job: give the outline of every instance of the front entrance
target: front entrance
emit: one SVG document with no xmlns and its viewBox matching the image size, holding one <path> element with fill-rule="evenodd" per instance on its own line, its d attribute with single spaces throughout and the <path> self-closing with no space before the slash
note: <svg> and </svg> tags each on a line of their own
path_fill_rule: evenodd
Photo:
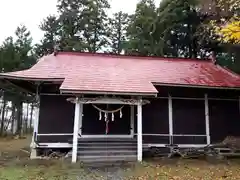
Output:
<svg viewBox="0 0 240 180">
<path fill-rule="evenodd" d="M 108 105 L 104 104 L 100 105 L 84 104 L 83 109 L 82 130 L 82 137 L 133 137 L 133 134 L 131 134 L 131 119 L 130 106 L 128 105 L 113 105 L 115 104 Z M 100 113 L 98 109 L 96 109 L 96 107 L 100 109 L 111 111 L 122 108 L 121 113 L 120 111 L 113 113 L 107 113 L 105 116 L 105 113 Z M 107 119 L 108 123 L 105 123 Z"/>
</svg>

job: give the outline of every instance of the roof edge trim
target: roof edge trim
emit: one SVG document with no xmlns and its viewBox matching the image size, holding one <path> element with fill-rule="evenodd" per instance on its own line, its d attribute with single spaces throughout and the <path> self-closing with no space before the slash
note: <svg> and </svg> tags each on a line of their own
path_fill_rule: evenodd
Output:
<svg viewBox="0 0 240 180">
<path fill-rule="evenodd" d="M 63 94 L 67 93 L 68 95 L 69 93 L 76 94 L 74 93 L 79 94 L 106 94 L 121 95 L 126 95 L 141 96 L 154 96 L 156 97 L 157 95 L 157 91 L 156 93 L 148 92 L 145 93 L 145 92 L 138 93 L 134 92 L 123 92 L 107 91 L 92 91 L 76 90 L 72 90 L 60 89 L 60 93 Z"/>
<path fill-rule="evenodd" d="M 42 81 L 53 82 L 51 81 L 58 82 L 63 82 L 64 80 L 64 78 L 42 78 L 28 77 L 18 76 L 4 75 L 0 75 L 0 79 L 13 79 L 17 80 L 30 81 Z"/>
<path fill-rule="evenodd" d="M 183 87 L 196 88 L 200 88 L 205 89 L 203 88 L 208 89 L 229 89 L 236 90 L 240 90 L 240 87 L 231 87 L 215 86 L 209 86 L 199 85 L 195 85 L 179 84 L 173 84 L 163 83 L 159 83 L 153 82 L 153 85 L 162 86 L 177 87 Z"/>
</svg>

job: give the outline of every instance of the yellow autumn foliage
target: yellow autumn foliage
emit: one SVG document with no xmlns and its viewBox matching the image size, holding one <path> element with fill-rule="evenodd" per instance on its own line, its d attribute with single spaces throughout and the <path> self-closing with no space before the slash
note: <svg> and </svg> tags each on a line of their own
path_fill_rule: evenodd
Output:
<svg viewBox="0 0 240 180">
<path fill-rule="evenodd" d="M 219 40 L 225 43 L 229 43 L 238 44 L 240 43 L 240 19 L 239 15 L 240 5 L 240 0 L 216 0 L 216 4 L 219 9 L 226 12 L 228 15 L 232 15 L 232 17 L 230 19 L 225 17 L 221 17 L 217 22 L 212 20 L 211 25 L 215 31 L 215 33 L 219 35 L 220 37 L 220 39 Z"/>
<path fill-rule="evenodd" d="M 230 42 L 236 44 L 240 44 L 240 20 L 234 20 L 236 21 L 231 21 L 224 26 L 216 29 L 217 32 L 220 36 L 222 41 L 225 42 Z"/>
</svg>

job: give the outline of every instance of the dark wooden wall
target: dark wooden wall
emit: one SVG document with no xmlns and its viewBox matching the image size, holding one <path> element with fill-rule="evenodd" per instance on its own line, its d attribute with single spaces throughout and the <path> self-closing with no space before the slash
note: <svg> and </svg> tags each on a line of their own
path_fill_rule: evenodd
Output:
<svg viewBox="0 0 240 180">
<path fill-rule="evenodd" d="M 205 108 L 203 100 L 181 100 L 173 99 L 173 134 L 180 135 L 202 135 L 206 134 L 205 127 Z M 143 134 L 169 134 L 169 124 L 168 99 L 150 99 L 151 103 L 143 106 Z M 206 143 L 206 137 L 194 137 L 192 136 L 188 137 L 174 136 L 173 140 L 175 144 L 202 144 Z M 161 144 L 169 144 L 169 138 L 166 136 L 153 136 L 155 135 L 149 136 L 147 135 L 143 137 L 144 144 L 145 142 L 150 144 L 154 143 Z M 135 132 L 137 132 L 137 122 L 135 119 Z"/>
<path fill-rule="evenodd" d="M 143 106 L 142 119 L 143 134 L 169 134 L 168 111 L 168 100 L 166 99 L 148 99 L 152 102 L 149 104 L 147 104 Z M 168 144 L 169 142 L 169 137 L 163 136 L 143 136 L 143 143 L 149 143 Z M 137 122 L 135 122 L 135 132 L 137 132 Z"/>
<path fill-rule="evenodd" d="M 209 114 L 210 128 L 211 142 L 213 143 L 221 141 L 228 135 L 240 136 L 240 121 L 239 100 L 238 98 L 240 94 L 237 90 L 210 89 L 178 88 L 172 88 L 163 87 L 158 89 L 160 93 L 159 93 L 158 97 L 167 98 L 169 92 L 173 98 L 172 106 L 173 108 L 173 134 L 178 135 L 206 135 L 204 94 L 207 93 L 209 98 Z M 151 103 L 143 106 L 143 134 L 168 134 L 169 129 L 168 124 L 168 99 L 156 99 L 149 99 Z M 206 136 L 174 136 L 173 143 L 178 144 L 206 144 L 207 140 Z M 143 136 L 144 143 L 149 143 L 166 144 L 170 141 L 165 137 L 151 136 Z M 198 98 L 197 100 L 189 99 L 190 100 L 182 99 L 176 99 L 173 97 L 192 98 Z M 135 120 L 135 134 L 137 131 L 137 120 Z M 219 100 L 211 100 L 211 98 L 216 98 Z"/>
<path fill-rule="evenodd" d="M 54 134 L 63 133 L 73 133 L 74 115 L 75 105 L 65 100 L 69 97 L 65 96 L 58 96 L 54 95 L 52 96 L 44 95 L 46 96 L 42 95 L 40 97 L 40 105 L 38 133 L 41 134 L 47 134 L 56 133 Z M 38 136 L 38 140 L 41 142 L 59 142 L 63 142 L 68 140 L 70 138 L 67 136 Z M 72 136 L 69 137 L 72 138 Z"/>
<path fill-rule="evenodd" d="M 204 135 L 206 134 L 205 125 L 205 108 L 204 101 L 202 100 L 185 100 L 173 99 L 172 103 L 173 115 L 173 134 L 180 135 Z M 178 136 L 174 136 L 173 141 L 174 144 L 205 144 L 206 142 L 206 137 L 194 136 L 184 136 L 186 137 Z"/>
<path fill-rule="evenodd" d="M 210 100 L 209 103 L 209 110 L 210 126 L 211 142 L 214 143 L 220 142 L 227 136 L 231 135 L 236 136 L 240 136 L 240 119 L 239 106 L 239 102 L 238 100 L 234 101 L 224 101 Z"/>
<path fill-rule="evenodd" d="M 190 134 L 205 135 L 205 116 L 204 93 L 208 93 L 210 98 L 218 98 L 223 100 L 209 100 L 209 113 L 211 140 L 212 143 L 221 141 L 228 135 L 240 136 L 240 129 L 239 96 L 239 92 L 235 90 L 209 90 L 189 88 L 170 88 L 162 87 L 158 96 L 164 98 L 150 98 L 151 103 L 143 106 L 143 134 L 169 134 L 168 109 L 168 101 L 167 97 L 169 92 L 173 97 L 173 134 L 183 134 L 188 135 Z M 67 96 L 41 96 L 39 126 L 39 133 L 43 134 L 52 133 L 73 133 L 74 111 L 74 104 L 66 101 Z M 99 114 L 97 110 L 92 107 L 92 105 L 84 105 L 83 110 L 83 134 L 105 134 L 105 127 L 104 116 L 102 121 L 99 121 Z M 123 119 L 119 118 L 118 114 L 115 114 L 115 121 L 109 123 L 110 134 L 130 134 L 130 106 L 125 106 L 123 109 Z M 172 140 L 177 144 L 202 144 L 206 143 L 206 137 L 183 137 L 177 136 Z M 169 144 L 169 138 L 166 136 L 143 136 L 143 142 L 149 144 Z M 72 136 L 67 136 L 63 137 L 59 136 L 43 136 L 37 138 L 42 142 L 64 142 L 72 138 Z M 174 99 L 174 97 L 187 97 L 202 98 L 199 100 L 192 100 Z M 134 111 L 135 127 L 135 133 L 137 133 L 137 109 L 135 105 Z M 120 107 L 120 105 L 116 105 L 113 109 Z M 226 100 L 227 99 L 236 99 L 232 101 Z M 109 119 L 111 119 L 111 115 L 109 115 Z"/>
</svg>

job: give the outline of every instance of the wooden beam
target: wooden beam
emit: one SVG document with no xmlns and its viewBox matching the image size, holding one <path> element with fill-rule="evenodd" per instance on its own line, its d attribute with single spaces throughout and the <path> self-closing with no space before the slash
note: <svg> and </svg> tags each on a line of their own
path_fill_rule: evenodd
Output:
<svg viewBox="0 0 240 180">
<path fill-rule="evenodd" d="M 102 97 L 98 97 L 96 98 L 79 98 L 79 102 L 83 104 L 114 104 L 131 105 L 138 105 L 140 103 L 143 105 L 151 102 L 147 100 L 141 100 L 141 101 L 138 99 L 131 99 L 115 98 Z M 75 103 L 76 99 L 74 98 L 68 98 L 67 101 L 69 101 L 73 103 Z"/>
<path fill-rule="evenodd" d="M 32 87 L 28 87 L 31 89 L 28 89 L 24 88 L 17 83 L 9 80 L 5 80 L 7 83 L 18 89 L 23 92 L 30 94 L 32 94 L 33 96 L 35 89 L 33 88 L 32 90 Z"/>
</svg>

